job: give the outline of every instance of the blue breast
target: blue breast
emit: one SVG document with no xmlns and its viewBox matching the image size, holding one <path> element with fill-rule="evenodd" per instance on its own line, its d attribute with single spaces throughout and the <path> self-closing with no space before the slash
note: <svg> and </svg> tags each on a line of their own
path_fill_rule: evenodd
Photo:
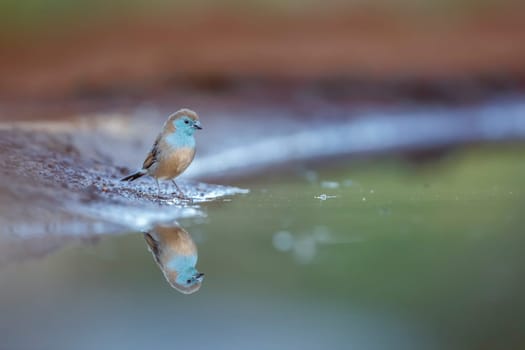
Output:
<svg viewBox="0 0 525 350">
<path fill-rule="evenodd" d="M 176 132 L 167 136 L 165 140 L 168 145 L 174 148 L 194 148 L 195 146 L 195 139 L 193 135 L 189 135 L 185 133 L 181 132 Z"/>
<path fill-rule="evenodd" d="M 197 256 L 195 255 L 180 255 L 174 257 L 167 262 L 166 267 L 167 268 L 171 270 L 175 270 L 180 273 L 181 272 L 195 266 L 197 262 Z"/>
</svg>

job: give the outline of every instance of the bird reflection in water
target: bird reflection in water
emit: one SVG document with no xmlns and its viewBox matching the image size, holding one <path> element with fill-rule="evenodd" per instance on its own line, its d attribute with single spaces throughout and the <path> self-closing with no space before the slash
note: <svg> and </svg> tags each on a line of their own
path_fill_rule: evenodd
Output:
<svg viewBox="0 0 525 350">
<path fill-rule="evenodd" d="M 163 226 L 157 225 L 149 232 L 144 235 L 147 244 L 156 262 L 160 268 L 169 284 L 177 290 L 185 294 L 190 294 L 195 292 L 200 289 L 205 274 L 198 272 L 196 266 L 198 258 L 197 248 L 190 234 L 180 226 Z"/>
</svg>

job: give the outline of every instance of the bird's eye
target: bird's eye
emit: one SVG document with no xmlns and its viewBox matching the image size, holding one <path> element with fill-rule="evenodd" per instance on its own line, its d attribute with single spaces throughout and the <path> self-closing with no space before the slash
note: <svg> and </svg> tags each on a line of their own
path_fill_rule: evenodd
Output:
<svg viewBox="0 0 525 350">
<path fill-rule="evenodd" d="M 189 279 L 186 281 L 188 285 L 189 284 L 191 283 L 191 279 Z"/>
<path fill-rule="evenodd" d="M 189 124 L 189 120 L 186 119 L 184 122 L 185 124 Z"/>
</svg>

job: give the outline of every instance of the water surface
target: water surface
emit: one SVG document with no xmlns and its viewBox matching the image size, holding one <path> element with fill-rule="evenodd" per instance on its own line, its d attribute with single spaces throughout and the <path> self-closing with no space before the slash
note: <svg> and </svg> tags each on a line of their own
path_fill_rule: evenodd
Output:
<svg viewBox="0 0 525 350">
<path fill-rule="evenodd" d="M 207 215 L 178 221 L 192 236 L 199 248 L 199 270 L 207 273 L 201 290 L 190 296 L 179 294 L 168 285 L 147 250 L 141 233 L 103 238 L 89 244 L 71 246 L 45 258 L 8 266 L 0 270 L 2 320 L 0 327 L 5 348 L 26 348 L 38 342 L 40 348 L 56 349 L 105 347 L 135 349 L 161 346 L 230 348 L 292 348 L 315 349 L 321 347 L 387 349 L 522 347 L 523 342 L 525 311 L 523 274 L 525 263 L 523 228 L 525 153 L 519 144 L 495 147 L 474 147 L 452 153 L 438 162 L 416 164 L 397 157 L 383 157 L 359 161 L 331 162 L 304 168 L 295 167 L 235 183 L 239 187 L 250 188 L 251 192 L 203 204 L 201 208 Z M 326 200 L 316 198 L 326 193 Z"/>
<path fill-rule="evenodd" d="M 524 260 L 525 150 L 525 108 L 521 99 L 507 99 L 466 107 L 407 106 L 350 111 L 338 105 L 305 115 L 282 108 L 255 108 L 249 111 L 203 111 L 204 128 L 196 161 L 179 184 L 196 199 L 191 203 L 156 198 L 155 182 L 146 180 L 123 185 L 118 178 L 140 163 L 164 117 L 157 109 L 143 108 L 129 114 L 82 116 L 66 121 L 1 124 L 0 133 L 1 184 L 0 289 L 0 348 L 79 349 L 137 349 L 159 347 L 282 349 L 356 348 L 373 349 L 437 349 L 522 348 L 525 344 Z M 194 295 L 184 295 L 171 288 L 146 247 L 144 235 L 159 224 L 168 227 L 182 226 L 198 247 L 197 269 L 206 274 L 201 287 Z M 231 138 L 231 129 L 241 131 Z"/>
</svg>

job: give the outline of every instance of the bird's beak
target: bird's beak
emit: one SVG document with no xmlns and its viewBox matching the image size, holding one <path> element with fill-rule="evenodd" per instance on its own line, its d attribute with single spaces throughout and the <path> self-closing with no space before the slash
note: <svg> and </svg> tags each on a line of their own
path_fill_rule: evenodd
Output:
<svg viewBox="0 0 525 350">
<path fill-rule="evenodd" d="M 204 276 L 204 273 L 197 273 L 195 276 L 196 279 L 198 280 L 202 280 Z"/>
<path fill-rule="evenodd" d="M 195 121 L 193 125 L 194 128 L 197 129 L 201 130 L 202 128 L 200 121 Z"/>
</svg>

